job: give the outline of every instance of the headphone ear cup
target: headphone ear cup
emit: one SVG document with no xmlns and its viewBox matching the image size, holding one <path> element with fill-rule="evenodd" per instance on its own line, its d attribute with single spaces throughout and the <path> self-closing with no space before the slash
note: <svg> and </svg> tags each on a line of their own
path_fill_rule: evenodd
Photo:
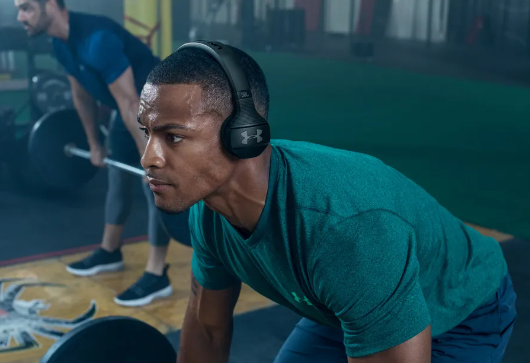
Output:
<svg viewBox="0 0 530 363">
<path fill-rule="evenodd" d="M 255 118 L 252 124 L 248 124 L 248 117 L 246 123 L 238 122 L 239 117 L 233 117 L 225 121 L 221 128 L 221 138 L 224 148 L 232 155 L 240 159 L 245 159 L 257 157 L 266 149 L 270 141 L 270 126 L 266 120 L 256 113 L 259 118 Z"/>
<path fill-rule="evenodd" d="M 258 156 L 265 150 L 269 143 L 270 139 L 270 129 L 268 123 L 264 123 L 255 126 L 251 126 L 243 128 L 233 129 L 231 131 L 232 151 L 238 158 L 243 159 L 253 158 Z"/>
<path fill-rule="evenodd" d="M 257 111 L 252 97 L 235 100 L 235 110 L 233 114 L 224 121 L 221 130 L 221 139 L 226 150 L 232 155 L 240 159 L 246 159 L 259 156 L 266 148 L 270 141 L 270 127 L 266 119 L 261 116 Z"/>
</svg>

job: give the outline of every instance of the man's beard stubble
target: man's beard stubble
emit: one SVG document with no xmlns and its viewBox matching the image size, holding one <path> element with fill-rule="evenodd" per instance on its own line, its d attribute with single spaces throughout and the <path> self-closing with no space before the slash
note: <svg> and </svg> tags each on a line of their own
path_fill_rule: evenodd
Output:
<svg viewBox="0 0 530 363">
<path fill-rule="evenodd" d="M 22 23 L 28 27 L 27 32 L 28 36 L 33 37 L 37 37 L 46 33 L 51 23 L 51 19 L 44 12 L 41 16 L 41 17 L 35 26 L 32 26 L 26 23 Z"/>
</svg>

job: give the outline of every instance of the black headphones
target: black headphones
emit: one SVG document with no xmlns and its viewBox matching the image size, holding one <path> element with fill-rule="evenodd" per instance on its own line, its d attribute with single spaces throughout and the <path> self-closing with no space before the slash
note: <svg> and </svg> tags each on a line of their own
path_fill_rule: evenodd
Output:
<svg viewBox="0 0 530 363">
<path fill-rule="evenodd" d="M 238 60 L 232 50 L 224 44 L 218 42 L 201 40 L 184 44 L 177 49 L 177 51 L 186 48 L 192 48 L 201 49 L 211 55 L 220 64 L 228 78 L 232 90 L 234 111 L 223 123 L 221 130 L 221 140 L 226 150 L 231 154 L 241 159 L 253 158 L 259 156 L 266 148 L 270 141 L 270 127 L 267 121 L 255 109 L 254 102 L 249 83 L 245 74 Z"/>
</svg>

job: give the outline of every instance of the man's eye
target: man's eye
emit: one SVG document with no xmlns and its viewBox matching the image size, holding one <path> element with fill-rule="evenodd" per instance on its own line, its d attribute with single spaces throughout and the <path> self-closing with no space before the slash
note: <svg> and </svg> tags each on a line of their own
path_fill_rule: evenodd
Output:
<svg viewBox="0 0 530 363">
<path fill-rule="evenodd" d="M 169 141 L 172 143 L 177 143 L 182 140 L 182 137 L 181 137 L 174 135 L 168 135 Z"/>
</svg>

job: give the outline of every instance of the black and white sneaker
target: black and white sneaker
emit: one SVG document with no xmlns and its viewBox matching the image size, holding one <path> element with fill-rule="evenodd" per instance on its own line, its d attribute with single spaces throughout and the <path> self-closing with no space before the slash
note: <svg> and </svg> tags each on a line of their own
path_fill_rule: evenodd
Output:
<svg viewBox="0 0 530 363">
<path fill-rule="evenodd" d="M 139 280 L 127 290 L 117 296 L 114 300 L 119 305 L 131 307 L 135 307 L 147 305 L 156 299 L 166 297 L 171 295 L 173 291 L 170 281 L 167 275 L 168 265 L 165 266 L 162 276 L 155 275 L 146 271 Z"/>
<path fill-rule="evenodd" d="M 122 270 L 124 266 L 122 254 L 120 248 L 112 252 L 108 252 L 102 248 L 98 248 L 90 255 L 84 259 L 73 263 L 67 266 L 66 270 L 72 274 L 78 276 L 92 276 L 104 272 L 110 272 Z"/>
</svg>

